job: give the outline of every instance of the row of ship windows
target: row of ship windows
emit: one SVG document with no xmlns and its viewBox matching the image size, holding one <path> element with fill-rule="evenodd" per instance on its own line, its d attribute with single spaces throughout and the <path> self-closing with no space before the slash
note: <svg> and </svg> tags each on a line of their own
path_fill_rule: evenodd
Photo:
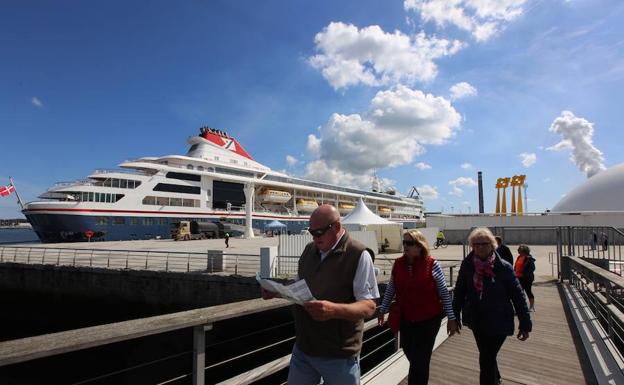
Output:
<svg viewBox="0 0 624 385">
<path fill-rule="evenodd" d="M 76 195 L 76 199 L 83 202 L 91 202 L 110 203 L 114 203 L 120 200 L 124 197 L 124 194 L 96 193 L 98 192 L 82 192 Z"/>
<path fill-rule="evenodd" d="M 141 185 L 141 181 L 136 180 L 132 180 L 112 178 L 109 178 L 102 181 L 99 181 L 95 183 L 96 186 L 100 186 L 117 188 L 121 188 L 134 189 Z"/>
<path fill-rule="evenodd" d="M 200 200 L 194 199 L 179 198 L 169 197 L 145 196 L 142 202 L 145 205 L 171 206 L 188 207 L 200 207 Z"/>
<path fill-rule="evenodd" d="M 130 225 L 169 225 L 169 218 L 155 218 L 147 217 L 139 218 L 129 217 L 127 223 Z M 95 220 L 96 225 L 126 225 L 126 217 L 107 217 L 103 216 L 101 217 L 96 217 Z"/>
</svg>

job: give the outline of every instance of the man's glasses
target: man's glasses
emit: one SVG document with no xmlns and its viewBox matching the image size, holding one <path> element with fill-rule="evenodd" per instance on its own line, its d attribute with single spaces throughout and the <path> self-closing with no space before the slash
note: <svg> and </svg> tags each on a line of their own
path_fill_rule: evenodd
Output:
<svg viewBox="0 0 624 385">
<path fill-rule="evenodd" d="M 332 228 L 332 226 L 336 223 L 332 223 L 327 226 L 323 228 L 315 229 L 309 229 L 308 232 L 314 237 L 320 237 L 325 234 L 328 230 Z"/>
<path fill-rule="evenodd" d="M 408 240 L 403 240 L 402 242 L 403 246 L 407 247 L 408 246 L 420 246 L 420 243 L 416 242 L 418 241 Z"/>
</svg>

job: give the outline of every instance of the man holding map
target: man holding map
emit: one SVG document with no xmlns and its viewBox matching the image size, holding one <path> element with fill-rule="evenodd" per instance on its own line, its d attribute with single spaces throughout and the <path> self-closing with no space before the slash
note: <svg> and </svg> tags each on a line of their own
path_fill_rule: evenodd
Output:
<svg viewBox="0 0 624 385">
<path fill-rule="evenodd" d="M 309 231 L 314 241 L 307 245 L 298 263 L 298 280 L 305 280 L 314 299 L 294 306 L 294 313 L 296 332 L 296 342 L 293 349 L 288 378 L 289 385 L 301 385 L 318 384 L 322 376 L 326 385 L 360 384 L 359 354 L 362 346 L 364 319 L 372 317 L 376 307 L 375 299 L 379 297 L 373 262 L 373 251 L 357 241 L 352 239 L 341 225 L 339 211 L 333 206 L 325 204 L 318 207 L 311 215 Z M 276 293 L 262 289 L 263 298 L 267 299 L 275 297 Z"/>
</svg>

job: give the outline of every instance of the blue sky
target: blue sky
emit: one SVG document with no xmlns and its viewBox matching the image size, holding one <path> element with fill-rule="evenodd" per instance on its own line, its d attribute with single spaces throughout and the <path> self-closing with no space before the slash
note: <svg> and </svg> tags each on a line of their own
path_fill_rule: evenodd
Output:
<svg viewBox="0 0 624 385">
<path fill-rule="evenodd" d="M 33 200 L 55 182 L 81 179 L 97 168 L 111 168 L 128 158 L 186 153 L 186 139 L 204 125 L 226 130 L 238 139 L 255 159 L 271 168 L 307 178 L 368 187 L 373 172 L 404 194 L 414 185 L 423 193 L 428 211 L 465 212 L 477 210 L 476 173 L 483 170 L 486 211 L 494 211 L 496 178 L 527 174 L 529 212 L 552 208 L 564 194 L 595 173 L 622 162 L 624 65 L 624 2 L 612 0 L 472 0 L 328 1 L 269 0 L 265 1 L 227 1 L 151 2 L 6 1 L 0 14 L 0 146 L 4 159 L 0 168 L 0 186 L 12 176 L 23 200 Z M 0 217 L 20 216 L 14 197 L 0 199 Z"/>
</svg>

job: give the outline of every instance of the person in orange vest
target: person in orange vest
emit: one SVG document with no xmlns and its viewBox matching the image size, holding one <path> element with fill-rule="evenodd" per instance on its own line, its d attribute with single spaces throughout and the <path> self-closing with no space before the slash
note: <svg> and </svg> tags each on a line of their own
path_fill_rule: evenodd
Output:
<svg viewBox="0 0 624 385">
<path fill-rule="evenodd" d="M 447 333 L 451 335 L 459 332 L 452 306 L 451 299 L 440 264 L 430 254 L 430 247 L 425 237 L 420 231 L 413 229 L 405 233 L 403 238 L 404 254 L 394 262 L 391 277 L 386 289 L 382 303 L 379 310 L 378 321 L 379 326 L 385 324 L 384 316 L 388 311 L 394 297 L 400 309 L 400 343 L 410 364 L 408 378 L 408 385 L 423 384 L 428 384 L 430 361 L 436 337 L 440 328 L 442 319 L 447 316 Z"/>
<path fill-rule="evenodd" d="M 517 277 L 529 300 L 530 308 L 531 311 L 535 311 L 534 304 L 534 296 L 532 292 L 532 284 L 534 280 L 535 262 L 535 258 L 530 255 L 530 249 L 527 245 L 521 244 L 518 248 L 518 256 L 515 263 L 514 268 L 516 276 Z"/>
</svg>

